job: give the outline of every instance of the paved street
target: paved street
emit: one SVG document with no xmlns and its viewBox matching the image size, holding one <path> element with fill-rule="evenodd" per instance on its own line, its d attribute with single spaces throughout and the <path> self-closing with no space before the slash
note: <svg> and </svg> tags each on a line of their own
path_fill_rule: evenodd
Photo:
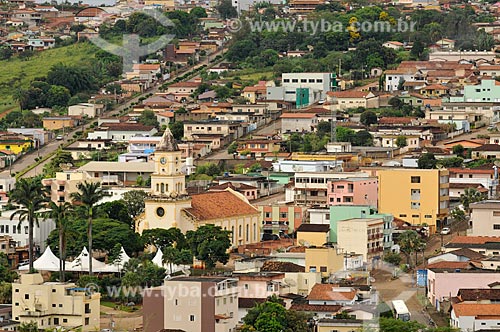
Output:
<svg viewBox="0 0 500 332">
<path fill-rule="evenodd" d="M 33 151 L 23 156 L 13 164 L 11 170 L 12 174 L 19 172 L 34 164 L 35 160 L 38 156 L 43 157 L 55 151 L 58 147 L 68 143 L 75 133 L 82 130 L 82 126 L 80 126 L 65 134 L 64 140 L 54 140 L 42 147 L 37 151 Z M 138 103 L 140 98 L 150 93 L 156 93 L 162 84 L 171 81 L 167 79 L 167 81 L 157 85 L 140 95 L 118 106 L 112 110 L 105 113 L 105 116 L 112 116 L 121 112 L 133 103 Z M 25 174 L 21 178 L 32 177 L 41 174 L 43 167 L 52 159 L 50 158 Z M 202 62 L 190 67 L 186 67 L 183 71 L 178 73 L 178 75 L 182 75 L 184 73 L 198 68 L 206 64 L 206 62 Z M 213 58 L 222 53 L 222 49 L 210 55 Z M 93 121 L 85 125 L 83 129 L 87 130 Z M 218 62 L 211 62 L 210 65 L 217 63 Z"/>
</svg>

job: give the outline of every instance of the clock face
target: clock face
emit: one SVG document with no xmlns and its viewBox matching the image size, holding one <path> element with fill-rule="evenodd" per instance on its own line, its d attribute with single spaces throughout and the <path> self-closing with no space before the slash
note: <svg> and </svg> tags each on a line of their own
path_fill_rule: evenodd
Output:
<svg viewBox="0 0 500 332">
<path fill-rule="evenodd" d="M 160 163 L 162 164 L 166 164 L 166 159 L 167 158 L 163 157 L 161 158 L 160 159 Z"/>
<path fill-rule="evenodd" d="M 157 217 L 158 216 L 160 217 L 164 216 L 165 212 L 165 211 L 162 207 L 158 207 L 156 210 Z"/>
</svg>

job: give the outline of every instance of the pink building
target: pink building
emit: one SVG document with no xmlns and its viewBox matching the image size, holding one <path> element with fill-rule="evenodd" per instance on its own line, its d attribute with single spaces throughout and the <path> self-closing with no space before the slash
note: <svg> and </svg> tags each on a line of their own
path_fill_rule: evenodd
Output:
<svg viewBox="0 0 500 332">
<path fill-rule="evenodd" d="M 368 177 L 366 178 L 352 178 L 329 181 L 327 188 L 327 197 L 329 205 L 369 205 L 377 208 L 378 198 L 378 181 L 376 177 Z"/>
<path fill-rule="evenodd" d="M 450 305 L 450 299 L 457 296 L 458 290 L 462 288 L 488 288 L 489 285 L 500 280 L 500 272 L 496 272 L 491 270 L 486 270 L 478 268 L 469 262 L 450 262 L 443 261 L 428 265 L 427 280 L 428 291 L 427 295 L 429 302 L 439 311 L 443 310 L 448 305 Z"/>
</svg>

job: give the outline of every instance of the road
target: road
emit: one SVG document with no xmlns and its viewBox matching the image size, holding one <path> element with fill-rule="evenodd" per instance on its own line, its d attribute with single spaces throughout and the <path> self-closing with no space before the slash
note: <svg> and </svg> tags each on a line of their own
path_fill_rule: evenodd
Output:
<svg viewBox="0 0 500 332">
<path fill-rule="evenodd" d="M 23 156 L 13 164 L 10 170 L 12 174 L 22 171 L 35 163 L 35 158 L 45 156 L 50 154 L 57 150 L 59 147 L 67 145 L 77 131 L 86 130 L 90 128 L 92 121 L 83 126 L 78 126 L 71 131 L 65 134 L 63 140 L 53 140 L 39 149 L 28 153 Z M 140 98 L 148 94 L 157 92 L 160 88 L 162 84 L 172 81 L 174 78 L 171 79 L 156 85 L 142 94 L 119 105 L 112 110 L 105 113 L 104 116 L 112 116 L 121 112 L 127 108 L 133 103 L 138 103 Z M 42 174 L 44 165 L 48 163 L 53 158 L 49 158 L 39 165 L 22 175 L 21 178 L 31 177 Z M 181 75 L 186 72 L 196 69 L 208 63 L 201 62 L 193 66 L 186 67 L 182 72 L 178 72 L 177 75 Z M 226 50 L 219 50 L 211 55 L 212 59 Z M 209 67 L 217 63 L 222 60 L 218 60 L 209 62 Z"/>
</svg>

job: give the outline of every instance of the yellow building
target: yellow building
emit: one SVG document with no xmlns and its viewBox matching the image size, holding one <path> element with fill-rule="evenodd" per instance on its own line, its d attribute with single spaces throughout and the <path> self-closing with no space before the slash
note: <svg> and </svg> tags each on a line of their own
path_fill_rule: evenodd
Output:
<svg viewBox="0 0 500 332">
<path fill-rule="evenodd" d="M 96 331 L 100 329 L 100 293 L 87 294 L 82 288 L 78 288 L 74 283 L 68 283 L 50 282 L 44 283 L 41 274 L 22 274 L 19 283 L 12 283 L 12 314 L 13 320 L 22 323 L 36 322 L 40 330 L 53 329 L 57 327 L 61 327 L 66 330 L 79 328 L 83 331 Z"/>
<path fill-rule="evenodd" d="M 74 119 L 70 117 L 46 117 L 42 119 L 43 123 L 43 127 L 44 129 L 52 131 L 67 128 L 72 128 L 74 127 L 76 123 L 75 119 Z"/>
<path fill-rule="evenodd" d="M 213 224 L 231 232 L 231 242 L 233 246 L 260 242 L 260 233 L 261 215 L 258 209 L 252 206 L 244 196 L 230 189 L 218 192 L 210 192 L 189 196 L 185 189 L 185 176 L 182 172 L 181 151 L 178 147 L 168 127 L 154 153 L 155 171 L 151 176 L 151 194 L 145 201 L 145 207 L 144 214 L 136 220 L 136 230 L 140 233 L 146 229 L 162 228 L 167 229 L 173 227 L 178 228 L 184 233 L 190 230 L 194 230 L 203 225 Z"/>
<path fill-rule="evenodd" d="M 55 178 L 43 179 L 42 183 L 50 192 L 50 196 L 51 200 L 55 203 L 72 202 L 71 195 L 73 193 L 78 192 L 77 184 L 85 182 L 100 182 L 100 178 L 92 177 L 85 171 L 75 170 L 69 171 L 57 172 Z"/>
<path fill-rule="evenodd" d="M 297 241 L 300 245 L 309 246 L 322 246 L 328 242 L 329 237 L 330 225 L 328 224 L 306 224 L 304 223 L 299 226 L 297 230 Z"/>
<path fill-rule="evenodd" d="M 384 222 L 383 218 L 355 218 L 338 221 L 337 230 L 338 246 L 346 252 L 363 255 L 363 261 L 370 263 L 373 258 L 377 256 L 381 257 L 383 250 L 383 246 L 384 236 L 383 232 L 384 228 Z"/>
<path fill-rule="evenodd" d="M 449 172 L 445 169 L 377 169 L 376 173 L 379 179 L 378 197 L 379 213 L 389 213 L 412 224 L 417 225 L 428 224 L 431 235 L 442 228 L 446 223 L 449 210 Z"/>
<path fill-rule="evenodd" d="M 29 151 L 33 146 L 33 141 L 29 138 L 22 135 L 8 133 L 0 136 L 0 150 L 7 150 L 12 152 L 17 155 L 23 152 Z"/>
<path fill-rule="evenodd" d="M 327 277 L 336 272 L 343 270 L 344 262 L 344 253 L 337 248 L 333 247 L 314 247 L 312 248 L 306 248 L 305 253 L 305 266 L 306 272 L 321 272 L 322 277 Z"/>
<path fill-rule="evenodd" d="M 316 332 L 329 332 L 333 331 L 340 332 L 346 332 L 361 331 L 364 325 L 362 320 L 354 319 L 328 319 L 320 319 L 317 323 L 317 327 Z"/>
</svg>

